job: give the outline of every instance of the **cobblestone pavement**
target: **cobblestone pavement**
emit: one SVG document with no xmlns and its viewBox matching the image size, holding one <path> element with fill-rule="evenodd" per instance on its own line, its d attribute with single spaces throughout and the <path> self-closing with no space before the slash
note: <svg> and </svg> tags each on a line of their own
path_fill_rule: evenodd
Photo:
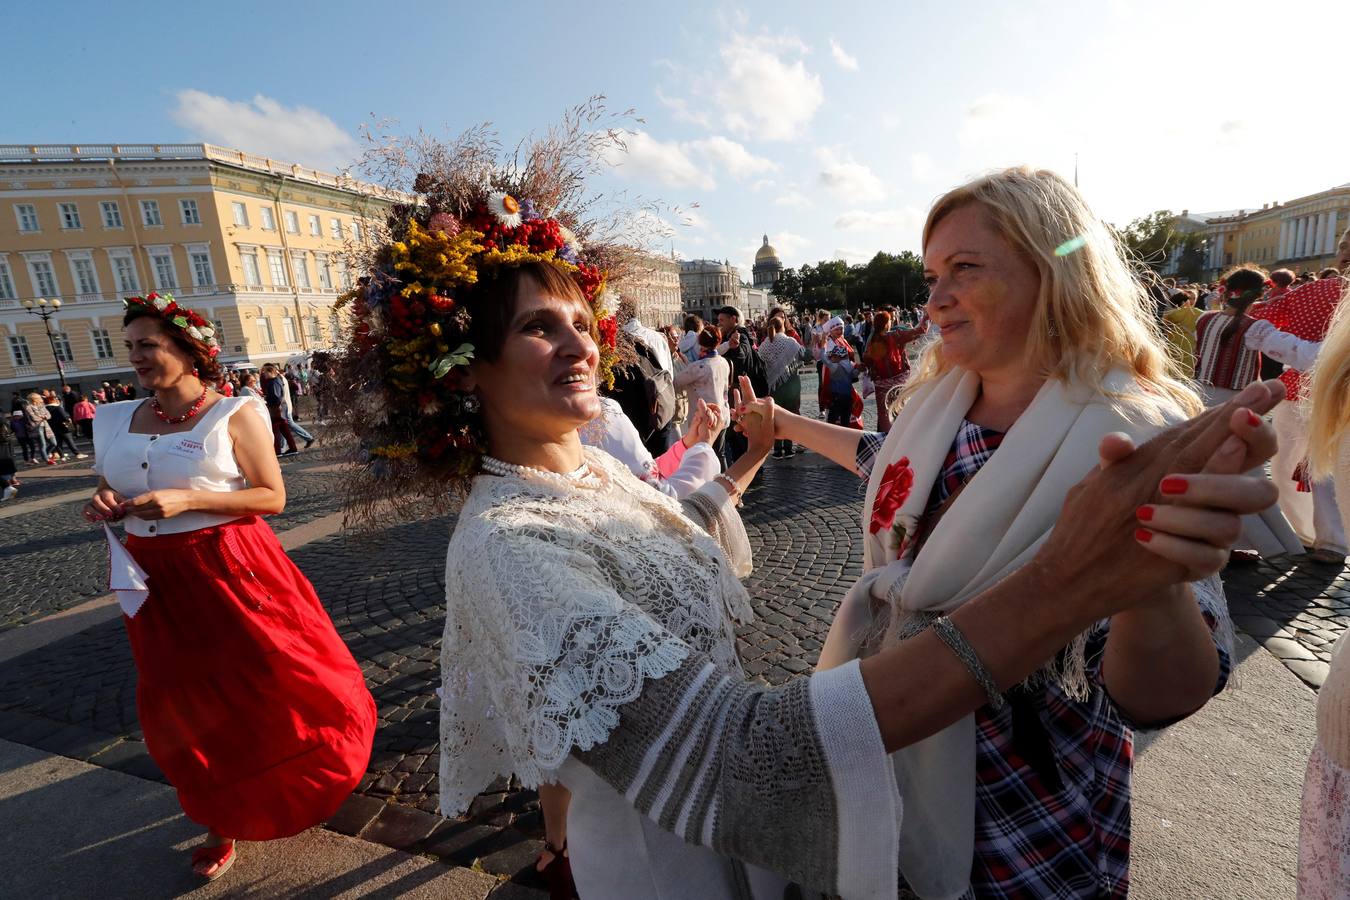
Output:
<svg viewBox="0 0 1350 900">
<path fill-rule="evenodd" d="M 444 516 L 367 533 L 341 533 L 300 546 L 291 555 L 310 579 L 366 674 L 381 720 L 368 773 L 330 828 L 499 874 L 519 896 L 534 896 L 538 883 L 531 871 L 543 831 L 536 795 L 502 781 L 486 787 L 463 819 L 443 820 L 437 814 L 437 657 L 442 623 L 444 553 L 454 516 Z M 860 479 L 810 453 L 785 461 L 771 460 L 746 498 L 743 514 L 757 563 L 748 582 L 758 619 L 737 632 L 745 669 L 773 685 L 812 667 L 840 596 L 862 570 L 858 533 L 862 493 Z M 145 752 L 135 717 L 135 676 L 121 623 L 115 619 L 0 664 L 0 736 L 145 777 L 160 777 Z M 1350 584 L 1342 572 L 1294 558 L 1229 570 L 1226 577 L 1235 621 L 1308 682 L 1320 685 L 1331 642 L 1350 622 Z M 94 531 L 79 519 L 78 501 L 0 520 L 0 552 L 13 586 L 0 600 L 0 629 L 9 628 L 103 593 L 105 562 Z M 290 499 L 286 513 L 271 519 L 278 531 L 336 510 L 341 475 L 317 455 L 303 455 L 283 461 Z M 62 491 L 88 484 L 88 476 L 71 476 Z M 803 411 L 814 415 L 810 376 Z M 869 425 L 876 412 L 869 400 Z"/>
</svg>

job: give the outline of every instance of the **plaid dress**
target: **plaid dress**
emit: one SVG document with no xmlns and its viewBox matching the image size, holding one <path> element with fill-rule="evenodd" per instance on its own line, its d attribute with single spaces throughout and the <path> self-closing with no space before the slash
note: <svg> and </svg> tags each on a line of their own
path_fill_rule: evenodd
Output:
<svg viewBox="0 0 1350 900">
<path fill-rule="evenodd" d="M 970 896 L 981 898 L 1126 898 L 1129 884 L 1130 803 L 1133 727 L 1107 695 L 1099 670 L 1110 622 L 1094 627 L 1086 652 L 1091 690 L 1086 700 L 1072 699 L 1057 683 L 1009 692 L 1008 703 L 997 711 L 987 704 L 976 710 L 976 814 Z M 1003 433 L 963 421 L 933 489 L 926 511 L 931 514 L 959 487 L 970 480 L 1001 445 Z M 856 469 L 866 479 L 886 435 L 868 432 L 859 441 Z M 1221 666 L 1215 694 L 1225 686 L 1231 667 L 1231 659 L 1216 639 Z M 1201 605 L 1205 621 L 1215 630 L 1219 618 Z"/>
</svg>

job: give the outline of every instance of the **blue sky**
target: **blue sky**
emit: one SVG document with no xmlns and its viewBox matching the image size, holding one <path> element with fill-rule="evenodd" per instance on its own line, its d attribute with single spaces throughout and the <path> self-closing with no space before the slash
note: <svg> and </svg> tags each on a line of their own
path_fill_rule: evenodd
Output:
<svg viewBox="0 0 1350 900">
<path fill-rule="evenodd" d="M 645 119 L 598 188 L 621 188 L 691 209 L 664 244 L 684 256 L 726 257 L 747 269 L 765 231 L 790 266 L 826 258 L 866 259 L 878 250 L 917 249 L 924 211 L 943 190 L 991 167 L 1028 162 L 1071 175 L 1078 152 L 1082 189 L 1102 217 L 1120 224 L 1158 208 L 1218 210 L 1285 200 L 1349 181 L 1350 118 L 1344 114 L 1337 42 L 1350 24 L 1350 5 L 1323 0 L 1198 2 L 1194 0 L 1141 0 L 908 3 L 661 3 L 239 2 L 230 7 L 151 1 L 128 4 L 57 2 L 25 7 L 21 40 L 8 42 L 7 69 L 35 75 L 0 100 L 8 141 L 28 143 L 206 140 L 331 170 L 351 162 L 360 151 L 359 126 L 375 117 L 450 135 L 483 120 L 493 122 L 507 143 L 557 120 L 564 109 L 600 92 L 614 111 L 632 107 Z"/>
</svg>

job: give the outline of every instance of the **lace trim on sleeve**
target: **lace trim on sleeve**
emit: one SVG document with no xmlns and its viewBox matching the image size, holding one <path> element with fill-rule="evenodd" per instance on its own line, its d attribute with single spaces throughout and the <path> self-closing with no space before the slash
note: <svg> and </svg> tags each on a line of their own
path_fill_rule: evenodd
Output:
<svg viewBox="0 0 1350 900">
<path fill-rule="evenodd" d="M 645 683 L 674 671 L 690 652 L 685 643 L 616 593 L 590 557 L 567 544 L 566 536 L 543 528 L 472 527 L 469 540 L 453 541 L 447 559 L 447 611 L 441 656 L 442 682 L 440 787 L 442 812 L 458 816 L 477 793 L 496 776 L 515 773 L 528 788 L 547 780 L 573 750 L 587 750 L 604 743 L 619 722 L 619 709 L 639 696 Z"/>
</svg>

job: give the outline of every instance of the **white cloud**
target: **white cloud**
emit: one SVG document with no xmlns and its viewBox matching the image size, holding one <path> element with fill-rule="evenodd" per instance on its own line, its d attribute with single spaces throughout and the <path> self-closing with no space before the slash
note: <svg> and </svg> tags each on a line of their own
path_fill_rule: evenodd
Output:
<svg viewBox="0 0 1350 900">
<path fill-rule="evenodd" d="M 898 229 L 911 230 L 921 227 L 924 218 L 923 213 L 913 207 L 904 207 L 899 209 L 866 210 L 855 209 L 844 212 L 837 217 L 834 224 L 836 228 L 847 231 L 892 231 Z"/>
<path fill-rule="evenodd" d="M 663 142 L 642 131 L 625 132 L 623 136 L 624 147 L 611 146 L 605 153 L 605 158 L 620 174 L 636 180 L 654 182 L 665 186 L 681 188 L 690 187 L 709 190 L 717 186 L 714 178 L 691 159 L 684 146 L 676 142 Z"/>
<path fill-rule="evenodd" d="M 734 178 L 740 179 L 760 173 L 776 171 L 778 167 L 776 163 L 766 158 L 753 155 L 741 144 L 721 136 L 715 136 L 688 143 L 688 147 L 713 162 Z"/>
<path fill-rule="evenodd" d="M 930 180 L 935 173 L 936 167 L 932 158 L 925 153 L 915 153 L 910 155 L 910 166 L 911 174 L 916 180 L 923 181 Z"/>
<path fill-rule="evenodd" d="M 738 137 L 766 140 L 790 140 L 801 136 L 825 98 L 819 76 L 807 69 L 804 58 L 810 51 L 799 39 L 788 36 L 734 34 L 718 48 L 719 61 L 677 71 L 672 75 L 691 96 L 674 96 L 658 89 L 658 98 L 680 118 L 706 126 L 714 119 Z"/>
<path fill-rule="evenodd" d="M 344 169 L 356 161 L 362 149 L 356 139 L 325 114 L 305 106 L 286 107 L 277 100 L 258 94 L 248 102 L 232 100 L 193 89 L 183 89 L 176 93 L 177 106 L 171 111 L 171 118 L 198 139 L 235 148 L 263 156 L 316 168 L 334 170 Z"/>
<path fill-rule="evenodd" d="M 790 191 L 773 199 L 772 204 L 792 208 L 805 209 L 813 208 L 814 204 L 812 200 L 803 194 L 797 191 Z"/>
<path fill-rule="evenodd" d="M 835 39 L 831 38 L 829 42 L 831 53 L 834 60 L 841 68 L 851 71 L 858 71 L 859 67 L 857 58 L 847 53 Z"/>
<path fill-rule="evenodd" d="M 900 120 L 898 116 L 892 113 L 885 113 L 880 117 L 880 121 L 883 131 L 892 132 L 898 129 L 900 124 Z"/>
<path fill-rule="evenodd" d="M 678 216 L 680 224 L 689 228 L 704 230 L 709 229 L 709 222 L 697 208 L 691 207 L 679 210 Z"/>
<path fill-rule="evenodd" d="M 768 236 L 771 244 L 777 252 L 785 267 L 794 267 L 799 265 L 804 258 L 807 250 L 812 244 L 811 238 L 789 231 L 770 232 Z M 740 247 L 740 258 L 748 261 L 737 264 L 747 272 L 752 270 L 754 256 L 763 244 L 758 240 Z"/>
<path fill-rule="evenodd" d="M 757 193 L 775 187 L 776 183 L 773 179 L 760 179 L 751 184 L 751 190 Z"/>
<path fill-rule="evenodd" d="M 820 181 L 838 195 L 856 202 L 864 202 L 882 197 L 886 192 L 884 183 L 867 165 L 856 161 L 850 156 L 841 157 L 831 148 L 822 148 L 816 151 L 817 158 L 823 167 L 819 175 Z"/>
</svg>

